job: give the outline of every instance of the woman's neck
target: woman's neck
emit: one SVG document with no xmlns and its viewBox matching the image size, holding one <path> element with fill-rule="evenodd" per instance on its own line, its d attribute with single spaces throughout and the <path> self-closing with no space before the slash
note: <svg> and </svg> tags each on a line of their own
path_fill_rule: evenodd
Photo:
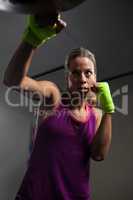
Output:
<svg viewBox="0 0 133 200">
<path fill-rule="evenodd" d="M 62 104 L 66 107 L 67 107 L 72 110 L 80 110 L 78 111 L 83 110 L 85 110 L 86 106 L 88 103 L 87 99 L 84 95 L 84 97 L 78 94 L 78 96 L 76 92 L 75 93 L 67 92 L 65 93 L 63 93 L 62 98 Z"/>
<path fill-rule="evenodd" d="M 81 102 L 80 104 L 70 105 L 70 107 L 68 107 L 72 110 L 75 110 L 82 111 L 86 109 L 86 106 L 87 102 L 85 101 Z"/>
</svg>

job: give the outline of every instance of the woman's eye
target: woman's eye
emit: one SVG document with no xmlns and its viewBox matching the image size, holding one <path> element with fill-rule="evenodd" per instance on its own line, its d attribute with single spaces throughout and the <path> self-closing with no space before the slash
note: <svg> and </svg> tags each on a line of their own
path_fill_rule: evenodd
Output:
<svg viewBox="0 0 133 200">
<path fill-rule="evenodd" d="M 88 72 L 87 70 L 85 74 L 88 76 L 91 76 L 92 75 L 92 71 L 89 70 Z"/>
<path fill-rule="evenodd" d="M 72 75 L 76 77 L 80 77 L 82 73 L 81 71 L 75 70 L 76 71 L 72 71 Z M 88 77 L 92 75 L 92 71 L 90 70 L 85 71 L 83 72 L 86 77 Z"/>
</svg>

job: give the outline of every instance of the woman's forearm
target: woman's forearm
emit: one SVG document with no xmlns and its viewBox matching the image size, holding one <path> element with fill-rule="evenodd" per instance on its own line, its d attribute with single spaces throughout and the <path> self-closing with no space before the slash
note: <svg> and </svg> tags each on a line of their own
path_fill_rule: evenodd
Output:
<svg viewBox="0 0 133 200">
<path fill-rule="evenodd" d="M 19 85 L 23 79 L 26 75 L 28 71 L 35 49 L 29 44 L 25 42 L 21 42 L 17 49 L 16 50 L 8 65 L 6 70 L 5 71 L 4 76 L 3 83 L 8 86 L 17 85 Z"/>
<path fill-rule="evenodd" d="M 93 160 L 99 161 L 104 160 L 104 159 L 107 154 L 108 153 L 111 142 L 112 132 L 112 114 L 106 113 L 105 113 L 102 118 L 100 125 L 95 136 L 91 145 L 91 156 Z"/>
</svg>

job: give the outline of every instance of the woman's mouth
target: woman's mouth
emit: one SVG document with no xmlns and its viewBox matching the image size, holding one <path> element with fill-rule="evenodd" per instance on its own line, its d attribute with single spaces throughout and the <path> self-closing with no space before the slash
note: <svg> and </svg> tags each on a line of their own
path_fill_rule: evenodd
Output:
<svg viewBox="0 0 133 200">
<path fill-rule="evenodd" d="M 79 87 L 78 90 L 83 91 L 88 91 L 90 90 L 86 87 Z"/>
</svg>

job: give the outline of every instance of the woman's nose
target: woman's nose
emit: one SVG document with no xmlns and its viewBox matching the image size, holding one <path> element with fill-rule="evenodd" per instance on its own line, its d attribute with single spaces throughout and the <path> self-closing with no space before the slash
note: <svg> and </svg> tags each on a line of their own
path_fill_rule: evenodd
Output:
<svg viewBox="0 0 133 200">
<path fill-rule="evenodd" d="M 84 73 L 82 72 L 80 75 L 80 80 L 82 83 L 86 82 L 86 77 Z"/>
</svg>

